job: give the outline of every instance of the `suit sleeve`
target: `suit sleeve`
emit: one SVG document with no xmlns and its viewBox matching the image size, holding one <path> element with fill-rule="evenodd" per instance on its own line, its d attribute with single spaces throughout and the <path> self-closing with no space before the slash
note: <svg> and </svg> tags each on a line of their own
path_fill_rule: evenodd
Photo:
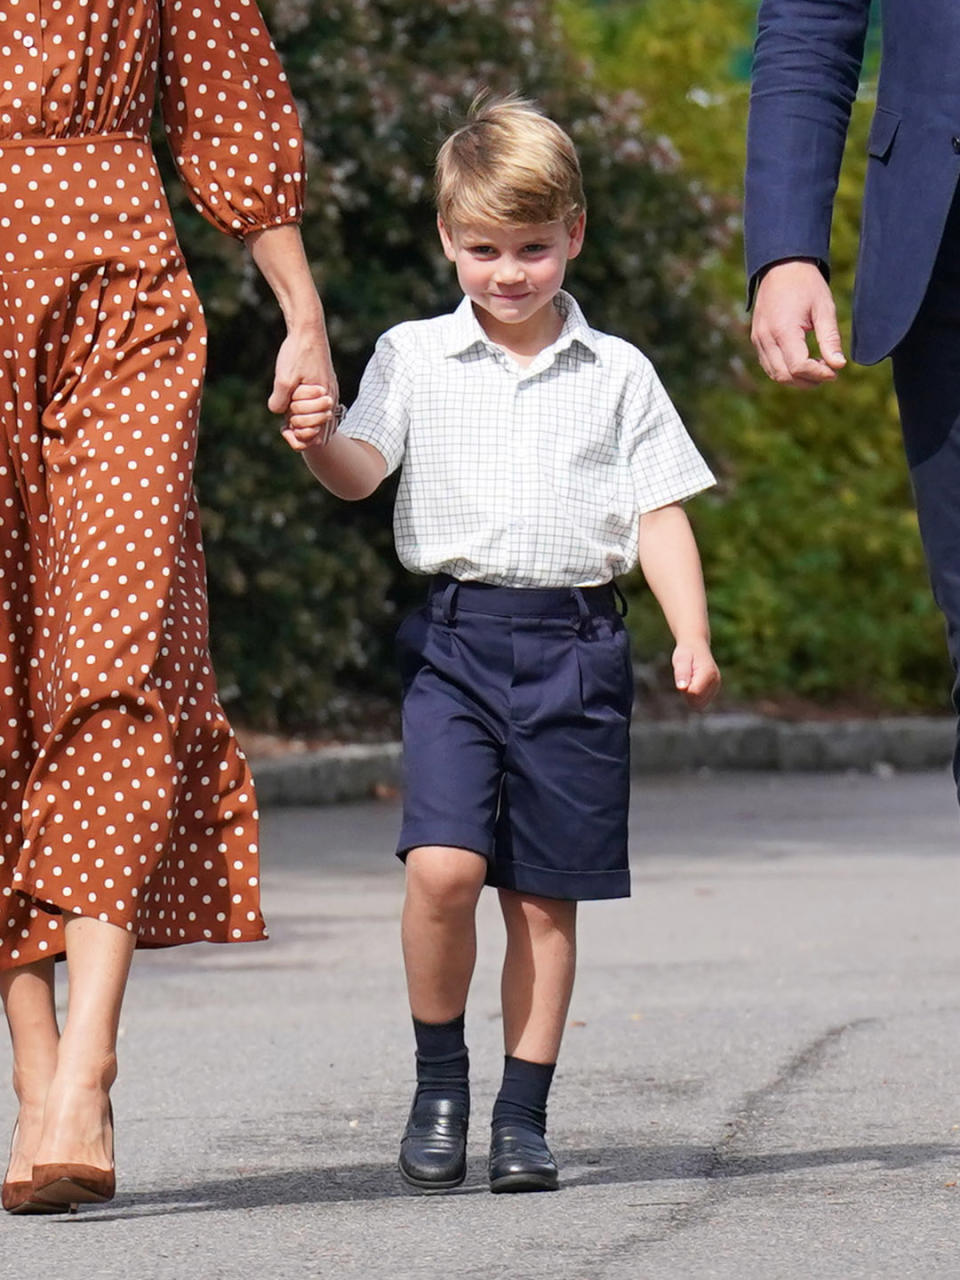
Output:
<svg viewBox="0 0 960 1280">
<path fill-rule="evenodd" d="M 817 259 L 827 273 L 832 210 L 852 104 L 857 93 L 871 0 L 763 0 L 759 12 L 749 114 L 745 202 L 746 261 L 751 300 L 759 270 L 775 261 L 791 258 Z"/>
</svg>

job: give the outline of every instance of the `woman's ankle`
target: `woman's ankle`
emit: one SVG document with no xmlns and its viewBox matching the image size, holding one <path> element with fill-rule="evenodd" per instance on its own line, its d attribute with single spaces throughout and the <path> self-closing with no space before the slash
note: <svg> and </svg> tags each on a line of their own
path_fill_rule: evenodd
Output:
<svg viewBox="0 0 960 1280">
<path fill-rule="evenodd" d="M 55 1060 L 29 1069 L 14 1065 L 12 1080 L 13 1088 L 21 1112 L 37 1109 L 42 1111 L 49 1087 L 55 1073 L 56 1062 Z"/>
<path fill-rule="evenodd" d="M 91 1057 L 90 1053 L 81 1046 L 76 1052 L 71 1051 L 71 1045 L 62 1043 L 58 1057 L 55 1080 L 59 1084 L 67 1084 L 72 1088 L 101 1093 L 109 1093 L 117 1077 L 118 1071 L 117 1054 L 113 1052 Z"/>
</svg>

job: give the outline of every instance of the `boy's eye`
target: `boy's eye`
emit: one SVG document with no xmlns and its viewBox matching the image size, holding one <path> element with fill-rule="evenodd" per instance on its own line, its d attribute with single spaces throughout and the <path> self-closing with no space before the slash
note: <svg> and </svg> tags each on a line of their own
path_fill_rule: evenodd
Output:
<svg viewBox="0 0 960 1280">
<path fill-rule="evenodd" d="M 496 252 L 493 246 L 487 245 L 476 245 L 474 246 L 470 246 L 470 252 L 478 256 L 488 256 L 492 255 Z"/>
<path fill-rule="evenodd" d="M 548 247 L 547 245 L 539 243 L 524 245 L 524 252 L 530 254 L 536 254 L 544 252 Z"/>
</svg>

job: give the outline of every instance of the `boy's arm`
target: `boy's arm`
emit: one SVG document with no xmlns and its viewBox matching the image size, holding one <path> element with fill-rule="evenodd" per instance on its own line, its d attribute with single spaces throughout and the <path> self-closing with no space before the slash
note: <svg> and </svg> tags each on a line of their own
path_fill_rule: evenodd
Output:
<svg viewBox="0 0 960 1280">
<path fill-rule="evenodd" d="M 639 564 L 650 588 L 658 602 L 675 641 L 673 664 L 676 687 L 683 692 L 688 703 L 696 709 L 704 708 L 719 690 L 721 678 L 710 648 L 710 635 L 705 591 L 699 552 L 685 511 L 678 504 L 670 504 L 641 515 L 638 544 Z"/>
<path fill-rule="evenodd" d="M 351 501 L 369 497 L 379 486 L 387 472 L 386 460 L 376 448 L 364 441 L 356 440 L 335 433 L 327 443 L 317 443 L 303 450 L 304 459 L 311 471 L 329 491 L 339 498 Z"/>
<path fill-rule="evenodd" d="M 333 398 L 323 386 L 305 384 L 296 389 L 290 402 L 283 434 L 291 446 L 302 455 L 312 473 L 334 496 L 351 501 L 366 498 L 374 492 L 387 474 L 387 463 L 383 454 L 371 444 L 339 434 L 332 430 L 335 407 Z"/>
</svg>

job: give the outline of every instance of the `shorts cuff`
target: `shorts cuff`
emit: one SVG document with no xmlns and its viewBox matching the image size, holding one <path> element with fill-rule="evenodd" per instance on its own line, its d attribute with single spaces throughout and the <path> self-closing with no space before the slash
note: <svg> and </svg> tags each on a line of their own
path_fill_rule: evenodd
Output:
<svg viewBox="0 0 960 1280">
<path fill-rule="evenodd" d="M 494 849 L 494 836 L 481 828 L 462 823 L 438 822 L 425 823 L 421 822 L 404 823 L 401 829 L 396 854 L 402 861 L 411 849 L 424 846 L 444 846 L 464 849 L 491 860 Z"/>
<path fill-rule="evenodd" d="M 630 897 L 630 871 L 625 868 L 606 871 L 559 871 L 528 864 L 504 861 L 491 863 L 489 883 L 498 888 L 550 898 L 579 901 Z"/>
</svg>

